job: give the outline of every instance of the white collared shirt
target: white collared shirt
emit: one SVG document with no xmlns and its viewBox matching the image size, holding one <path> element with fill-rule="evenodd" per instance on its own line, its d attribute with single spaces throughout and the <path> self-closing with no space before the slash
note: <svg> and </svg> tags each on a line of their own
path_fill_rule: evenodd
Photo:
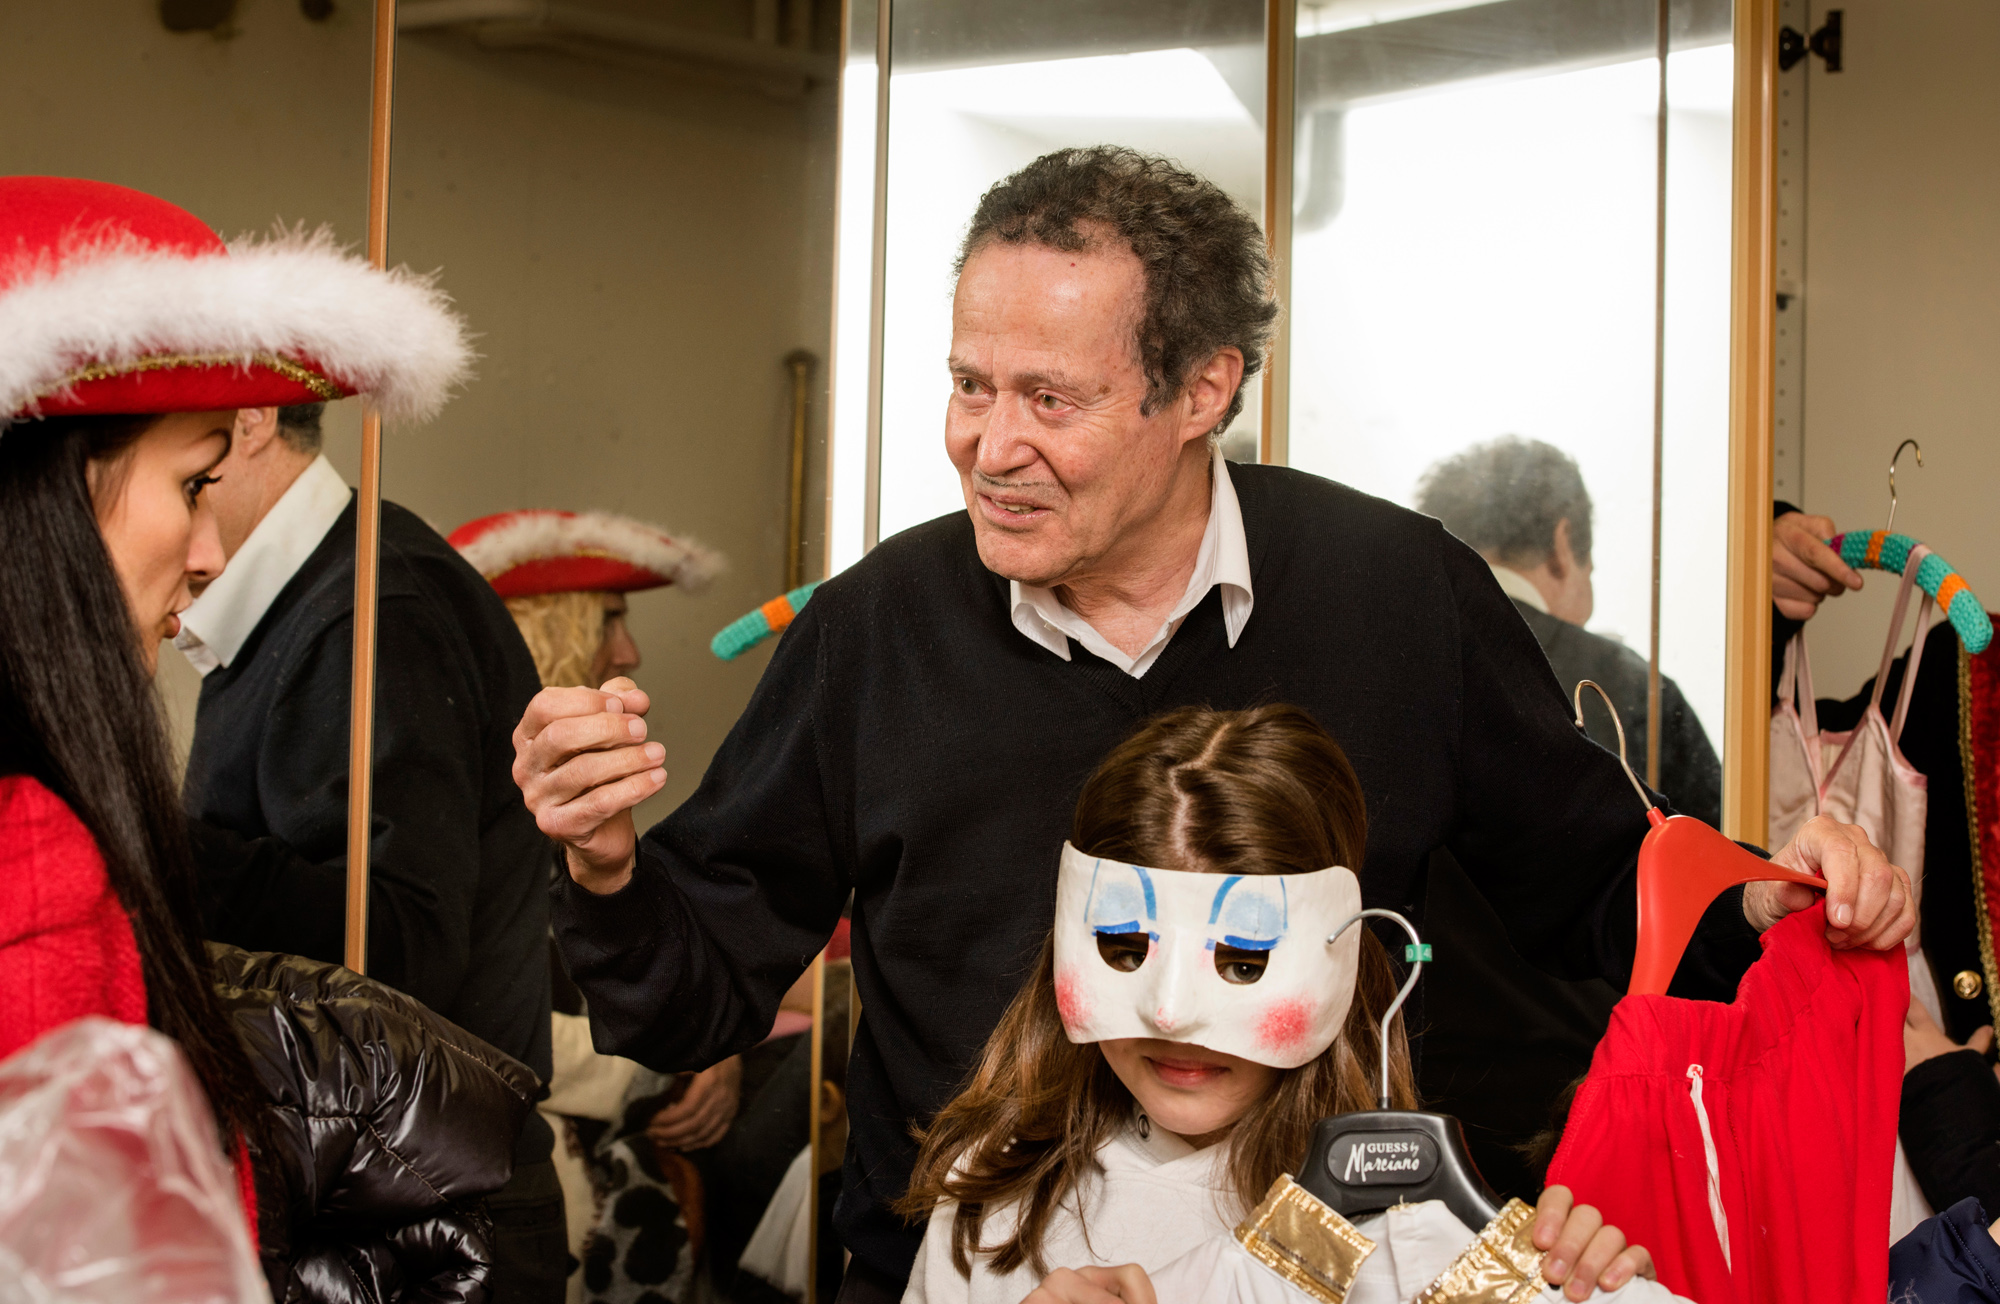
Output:
<svg viewBox="0 0 2000 1304">
<path fill-rule="evenodd" d="M 1062 604 L 1054 590 L 1011 581 L 1009 598 L 1012 622 L 1023 635 L 1067 661 L 1071 659 L 1069 640 L 1076 639 L 1084 648 L 1135 678 L 1143 677 L 1162 652 L 1184 618 L 1217 586 L 1221 587 L 1221 600 L 1228 645 L 1233 648 L 1253 609 L 1251 571 L 1239 502 L 1229 475 L 1227 463 L 1218 449 L 1212 456 L 1212 497 L 1208 520 L 1187 589 L 1145 647 L 1134 657 L 1114 646 L 1085 619 Z"/>
<path fill-rule="evenodd" d="M 277 597 L 333 527 L 350 502 L 350 488 L 322 454 L 306 468 L 255 527 L 223 571 L 181 616 L 181 630 L 173 642 L 202 676 L 231 663 Z"/>
<path fill-rule="evenodd" d="M 1550 613 L 1545 599 L 1533 582 L 1519 572 L 1489 560 L 1488 564 L 1501 589 L 1510 597 L 1519 601 L 1544 614 Z"/>
</svg>

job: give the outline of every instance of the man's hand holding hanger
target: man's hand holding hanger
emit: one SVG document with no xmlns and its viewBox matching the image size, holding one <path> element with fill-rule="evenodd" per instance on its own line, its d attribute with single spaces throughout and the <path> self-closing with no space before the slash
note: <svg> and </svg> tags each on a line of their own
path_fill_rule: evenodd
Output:
<svg viewBox="0 0 2000 1304">
<path fill-rule="evenodd" d="M 1804 622 L 1810 619 L 1824 600 L 1864 586 L 1862 576 L 1847 564 L 1823 541 L 1839 533 L 1832 519 L 1794 511 L 1777 518 L 1773 528 L 1773 561 L 1772 590 L 1774 605 L 1788 619 Z"/>
</svg>

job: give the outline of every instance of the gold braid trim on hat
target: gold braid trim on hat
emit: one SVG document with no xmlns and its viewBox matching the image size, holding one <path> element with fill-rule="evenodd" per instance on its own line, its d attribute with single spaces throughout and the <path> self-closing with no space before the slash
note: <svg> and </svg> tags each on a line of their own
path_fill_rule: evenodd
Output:
<svg viewBox="0 0 2000 1304">
<path fill-rule="evenodd" d="M 1363 1262 L 1375 1248 L 1375 1243 L 1289 1177 L 1281 1174 L 1260 1204 L 1235 1228 L 1235 1237 L 1252 1256 L 1320 1304 L 1343 1304 Z"/>
<path fill-rule="evenodd" d="M 75 385 L 138 373 L 179 368 L 222 365 L 261 366 L 304 386 L 321 399 L 333 400 L 345 397 L 345 391 L 322 375 L 300 364 L 272 354 L 168 354 L 150 356 L 126 362 L 96 363 L 73 371 L 54 384 L 37 393 L 36 400 L 58 393 Z"/>
</svg>

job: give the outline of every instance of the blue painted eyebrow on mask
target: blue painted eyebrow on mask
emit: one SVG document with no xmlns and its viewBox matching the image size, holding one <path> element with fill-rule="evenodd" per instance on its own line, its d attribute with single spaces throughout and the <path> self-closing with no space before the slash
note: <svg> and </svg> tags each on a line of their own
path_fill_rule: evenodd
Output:
<svg viewBox="0 0 2000 1304">
<path fill-rule="evenodd" d="M 1105 863 L 1100 859 L 1094 864 L 1086 901 L 1085 918 L 1094 933 L 1153 931 L 1149 926 L 1157 921 L 1157 905 L 1154 887 L 1146 871 L 1138 866 L 1112 866 L 1132 871 L 1130 876 L 1101 874 Z M 1100 922 L 1106 915 L 1119 923 Z M 1141 910 L 1145 921 L 1143 925 L 1138 921 Z"/>
<path fill-rule="evenodd" d="M 1225 935 L 1221 941 L 1221 945 L 1240 950 L 1266 952 L 1274 949 L 1280 939 L 1256 939 Z"/>
</svg>

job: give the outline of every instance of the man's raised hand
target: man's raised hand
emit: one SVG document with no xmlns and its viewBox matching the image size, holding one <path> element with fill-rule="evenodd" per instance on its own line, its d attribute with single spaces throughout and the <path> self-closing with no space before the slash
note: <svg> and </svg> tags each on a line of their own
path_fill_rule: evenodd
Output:
<svg viewBox="0 0 2000 1304">
<path fill-rule="evenodd" d="M 620 677 L 606 682 L 601 689 L 550 687 L 535 695 L 514 733 L 513 777 L 542 832 L 565 846 L 569 873 L 584 889 L 601 894 L 615 892 L 630 880 L 637 840 L 630 809 L 661 790 L 666 780 L 663 746 L 646 740 L 645 716 L 651 701 L 630 679 Z"/>
</svg>

